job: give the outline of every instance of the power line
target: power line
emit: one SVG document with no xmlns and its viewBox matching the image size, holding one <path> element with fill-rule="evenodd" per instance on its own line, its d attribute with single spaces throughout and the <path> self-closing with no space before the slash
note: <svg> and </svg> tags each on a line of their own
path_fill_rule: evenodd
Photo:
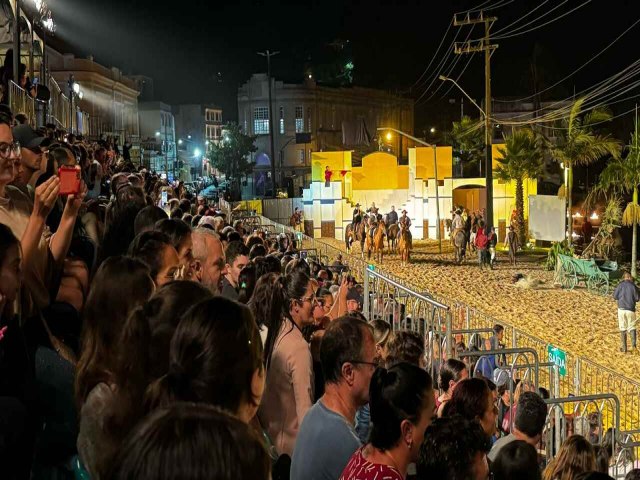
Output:
<svg viewBox="0 0 640 480">
<path fill-rule="evenodd" d="M 537 95 L 545 92 L 550 90 L 574 75 L 585 67 L 591 63 L 605 52 L 629 31 L 639 23 L 640 23 L 640 18 L 631 25 L 631 26 L 626 29 L 611 42 L 602 50 L 595 55 L 589 58 L 585 63 L 563 78 L 552 85 L 540 91 L 533 95 L 531 95 L 517 99 L 507 100 L 509 101 L 504 101 L 496 100 L 502 102 L 518 102 L 533 98 Z"/>
<path fill-rule="evenodd" d="M 586 0 L 586 1 L 574 8 L 569 11 L 542 24 L 527 30 L 521 32 L 502 35 L 494 38 L 498 39 L 503 39 L 510 38 L 521 35 L 525 34 L 538 29 L 555 22 L 579 9 L 585 5 L 591 2 L 593 0 Z M 521 27 L 514 30 L 518 30 L 523 27 Z"/>
<path fill-rule="evenodd" d="M 426 74 L 439 52 L 449 31 L 450 30 L 453 23 L 451 20 L 447 29 L 440 42 L 436 51 L 432 57 L 429 63 L 423 72 L 413 85 L 410 87 L 412 88 L 416 86 L 422 79 Z M 490 1 L 492 0 L 487 0 Z"/>
<path fill-rule="evenodd" d="M 549 0 L 545 0 L 536 7 L 531 10 L 527 13 L 520 17 L 510 24 L 496 31 L 495 34 L 498 35 L 517 23 L 521 21 L 534 12 L 546 4 Z M 562 3 L 565 3 L 569 0 L 564 0 L 566 1 Z"/>
</svg>

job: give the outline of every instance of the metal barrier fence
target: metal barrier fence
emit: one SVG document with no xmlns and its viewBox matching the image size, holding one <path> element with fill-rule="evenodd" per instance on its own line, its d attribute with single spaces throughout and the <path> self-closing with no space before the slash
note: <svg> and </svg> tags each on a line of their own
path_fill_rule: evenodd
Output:
<svg viewBox="0 0 640 480">
<path fill-rule="evenodd" d="M 22 113 L 27 117 L 29 125 L 35 125 L 36 121 L 36 100 L 30 96 L 27 92 L 11 80 L 9 83 L 9 105 L 13 114 Z"/>
<path fill-rule="evenodd" d="M 539 386 L 544 387 L 556 397 L 568 398 L 572 395 L 578 396 L 595 395 L 611 392 L 616 395 L 620 406 L 619 424 L 621 436 L 627 432 L 640 431 L 640 382 L 626 377 L 608 368 L 597 364 L 586 358 L 567 352 L 565 376 L 555 375 L 552 368 L 544 368 L 539 370 Z M 452 331 L 475 330 L 471 334 L 459 334 L 469 343 L 474 332 L 478 338 L 484 332 L 488 332 L 497 323 L 505 328 L 505 341 L 513 348 L 533 348 L 540 359 L 547 359 L 549 342 L 524 332 L 510 324 L 460 302 L 431 295 L 422 288 L 405 279 L 401 279 L 380 267 L 374 266 L 378 281 L 389 283 L 384 288 L 390 291 L 394 289 L 396 284 L 409 291 L 415 296 L 421 296 L 449 307 L 448 316 L 451 320 Z M 330 259 L 334 259 L 341 254 L 342 261 L 358 279 L 363 280 L 368 274 L 369 262 L 357 255 L 349 255 L 344 251 L 318 239 L 311 238 L 288 227 L 262 217 L 262 223 L 275 225 L 277 230 L 297 235 L 303 248 L 314 248 Z M 640 433 L 634 433 L 634 438 L 640 439 Z M 604 427 L 614 427 L 611 423 Z"/>
</svg>

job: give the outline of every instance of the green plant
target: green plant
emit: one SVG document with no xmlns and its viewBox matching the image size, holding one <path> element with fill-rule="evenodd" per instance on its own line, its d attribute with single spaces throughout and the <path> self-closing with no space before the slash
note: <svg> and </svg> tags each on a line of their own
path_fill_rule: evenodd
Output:
<svg viewBox="0 0 640 480">
<path fill-rule="evenodd" d="M 573 248 L 566 239 L 561 242 L 555 242 L 549 250 L 545 264 L 545 268 L 548 270 L 555 270 L 559 254 L 561 254 L 569 256 L 573 256 L 574 252 Z"/>
</svg>

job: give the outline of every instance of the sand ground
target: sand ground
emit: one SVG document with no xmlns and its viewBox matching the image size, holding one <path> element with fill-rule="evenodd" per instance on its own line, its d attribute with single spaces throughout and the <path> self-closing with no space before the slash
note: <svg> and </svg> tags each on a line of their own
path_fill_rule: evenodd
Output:
<svg viewBox="0 0 640 480">
<path fill-rule="evenodd" d="M 553 285 L 553 272 L 543 269 L 543 256 L 519 256 L 517 267 L 510 266 L 505 252 L 498 252 L 496 269 L 480 271 L 475 256 L 469 257 L 460 265 L 453 264 L 453 254 L 448 242 L 443 242 L 444 252 L 439 255 L 437 241 L 415 241 L 410 266 L 402 266 L 397 255 L 385 255 L 382 268 L 404 279 L 437 296 L 460 301 L 541 339 L 577 356 L 581 355 L 632 379 L 640 382 L 640 356 L 638 352 L 624 354 L 619 351 L 620 341 L 617 326 L 617 307 L 612 297 L 590 293 L 582 283 L 572 291 L 562 289 Z M 545 282 L 537 289 L 520 289 L 513 286 L 511 280 L 514 273 L 522 273 Z M 321 240 L 344 250 L 344 243 L 330 239 Z M 359 244 L 354 251 L 359 253 Z"/>
</svg>

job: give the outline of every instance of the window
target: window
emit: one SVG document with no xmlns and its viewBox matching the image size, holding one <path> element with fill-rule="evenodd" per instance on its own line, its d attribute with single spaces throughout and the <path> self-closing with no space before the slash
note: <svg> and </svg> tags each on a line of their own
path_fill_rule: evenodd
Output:
<svg viewBox="0 0 640 480">
<path fill-rule="evenodd" d="M 301 106 L 296 106 L 295 109 L 295 132 L 298 133 L 302 133 L 304 130 L 304 124 L 303 107 Z"/>
<path fill-rule="evenodd" d="M 300 165 L 304 165 L 305 163 L 305 151 L 304 149 L 300 149 L 299 151 L 298 149 L 299 155 L 299 161 Z"/>
<path fill-rule="evenodd" d="M 307 110 L 307 132 L 312 132 L 312 121 L 313 111 L 312 107 L 308 107 Z"/>
<path fill-rule="evenodd" d="M 254 107 L 254 134 L 258 135 L 263 134 L 269 134 L 269 113 L 267 107 Z"/>
<path fill-rule="evenodd" d="M 216 112 L 216 121 L 221 122 L 222 120 L 222 112 Z"/>
<path fill-rule="evenodd" d="M 284 108 L 285 107 L 281 106 L 279 108 L 279 132 L 280 134 L 284 134 L 285 133 L 284 122 Z"/>
</svg>

